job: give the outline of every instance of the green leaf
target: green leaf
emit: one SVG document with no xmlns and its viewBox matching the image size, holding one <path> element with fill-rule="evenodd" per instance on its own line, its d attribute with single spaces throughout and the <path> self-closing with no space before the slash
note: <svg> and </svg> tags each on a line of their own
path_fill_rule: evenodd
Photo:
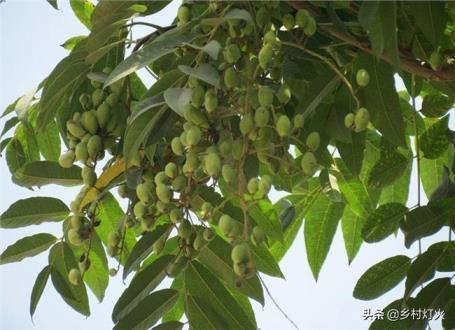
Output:
<svg viewBox="0 0 455 330">
<path fill-rule="evenodd" d="M 165 322 L 156 326 L 151 329 L 153 330 L 180 330 L 183 328 L 184 324 L 178 321 L 168 321 L 170 322 Z"/>
<path fill-rule="evenodd" d="M 190 104 L 192 93 L 192 89 L 188 88 L 170 88 L 165 91 L 163 95 L 166 102 L 168 106 L 180 116 L 183 116 L 183 111 L 185 107 Z"/>
<path fill-rule="evenodd" d="M 255 276 L 250 279 L 240 282 L 240 287 L 239 284 L 238 278 L 233 270 L 232 262 L 230 257 L 231 249 L 230 245 L 218 237 L 215 238 L 199 252 L 198 260 L 213 273 L 225 282 L 231 287 L 238 290 L 248 296 L 263 304 L 264 300 L 262 288 L 257 276 Z"/>
<path fill-rule="evenodd" d="M 353 212 L 348 206 L 344 210 L 343 215 L 341 221 L 341 225 L 343 236 L 345 248 L 348 258 L 349 265 L 353 260 L 357 254 L 363 241 L 361 234 L 362 228 L 365 221 L 365 218 L 360 217 Z"/>
<path fill-rule="evenodd" d="M 127 260 L 126 260 L 123 272 L 123 279 L 125 279 L 131 272 L 135 270 L 139 267 L 141 262 L 147 258 L 153 250 L 153 244 L 163 236 L 169 229 L 169 225 L 165 224 L 157 227 L 151 232 L 148 231 L 144 233 L 140 240 L 135 244 Z"/>
<path fill-rule="evenodd" d="M 434 277 L 435 271 L 437 266 L 443 259 L 446 253 L 447 249 L 428 249 L 427 251 L 420 255 L 414 260 L 409 268 L 407 275 L 405 286 L 405 298 L 409 297 L 417 287 Z"/>
<path fill-rule="evenodd" d="M 132 96 L 134 99 L 141 100 L 147 91 L 147 87 L 144 84 L 139 76 L 135 73 L 135 74 L 130 75 L 129 80 Z"/>
<path fill-rule="evenodd" d="M 44 233 L 43 233 L 25 237 L 17 241 L 13 244 L 7 247 L 4 252 L 0 256 L 0 264 L 4 264 L 8 263 L 21 261 L 23 259 L 28 257 L 32 257 L 46 250 L 56 242 L 57 238 L 50 234 Z"/>
<path fill-rule="evenodd" d="M 394 203 L 398 203 L 405 204 L 408 200 L 410 184 L 412 169 L 413 162 L 408 160 L 408 164 L 403 174 L 393 183 L 387 186 L 382 189 L 379 204 Z"/>
<path fill-rule="evenodd" d="M 444 95 L 438 94 L 429 94 L 424 96 L 422 104 L 421 112 L 425 117 L 436 118 L 444 116 L 453 106 L 453 100 L 448 97 Z"/>
<path fill-rule="evenodd" d="M 379 1 L 366 1 L 361 3 L 360 8 L 358 14 L 358 20 L 361 25 L 366 31 L 371 30 L 370 29 L 374 22 L 377 15 L 378 10 L 379 6 Z"/>
<path fill-rule="evenodd" d="M 433 159 L 421 158 L 420 165 L 420 171 L 423 188 L 427 197 L 430 198 L 433 192 L 435 191 L 442 181 L 443 174 L 443 170 L 444 166 L 449 167 L 451 166 L 453 150 L 452 148 L 448 148 L 444 154 L 437 159 Z"/>
<path fill-rule="evenodd" d="M 359 279 L 354 289 L 353 296 L 358 299 L 365 300 L 371 300 L 380 296 L 393 288 L 397 285 L 404 279 L 411 264 L 411 260 L 409 257 L 402 255 L 391 257 L 380 262 L 369 268 Z"/>
<path fill-rule="evenodd" d="M 185 65 L 178 65 L 178 69 L 184 73 L 190 76 L 200 80 L 216 87 L 219 88 L 220 84 L 220 80 L 218 71 L 211 65 L 205 63 L 197 66 L 193 68 Z"/>
<path fill-rule="evenodd" d="M 36 279 L 31 293 L 30 304 L 30 313 L 31 317 L 33 317 L 40 299 L 44 290 L 48 280 L 51 273 L 51 267 L 52 266 L 48 265 L 42 269 L 38 275 Z"/>
<path fill-rule="evenodd" d="M 319 273 L 327 255 L 339 222 L 343 212 L 344 207 L 344 203 L 335 203 L 324 195 L 320 195 L 307 213 L 304 226 L 304 234 L 307 258 L 315 280 L 317 281 Z"/>
<path fill-rule="evenodd" d="M 84 35 L 81 35 L 77 36 L 71 37 L 64 42 L 61 46 L 66 49 L 71 51 L 72 50 L 76 47 L 77 44 L 83 40 L 87 38 L 88 37 Z"/>
<path fill-rule="evenodd" d="M 113 196 L 112 194 L 108 193 L 98 202 L 98 208 L 97 219 L 100 220 L 100 225 L 96 227 L 96 231 L 103 243 L 107 246 L 109 233 L 117 230 L 118 224 L 125 220 L 125 215 L 120 206 L 118 202 Z M 136 242 L 135 235 L 133 231 L 127 229 L 124 241 L 124 246 L 122 250 L 122 254 L 119 261 L 123 264 L 127 258 Z"/>
<path fill-rule="evenodd" d="M 167 266 L 172 260 L 174 256 L 166 255 L 159 258 L 148 266 L 134 277 L 127 289 L 122 294 L 115 305 L 112 314 L 112 318 L 114 322 L 118 322 L 118 321 L 128 317 L 128 315 L 133 315 L 134 310 L 141 305 L 144 298 L 148 296 L 150 292 L 154 290 L 161 282 L 165 278 L 166 274 L 165 270 Z"/>
<path fill-rule="evenodd" d="M 90 311 L 86 289 L 84 283 L 80 283 L 79 285 L 73 285 L 69 283 L 68 276 L 69 271 L 74 268 L 78 268 L 78 265 L 74 257 L 74 254 L 69 245 L 63 242 L 59 242 L 52 247 L 49 253 L 49 264 L 52 266 L 51 277 L 54 286 L 67 304 L 80 313 L 89 317 Z"/>
<path fill-rule="evenodd" d="M 361 170 L 364 155 L 365 143 L 365 132 L 357 133 L 353 132 L 352 134 L 351 143 L 346 143 L 338 141 L 336 145 L 341 157 L 349 170 L 355 175 L 359 175 Z"/>
<path fill-rule="evenodd" d="M 379 242 L 398 230 L 400 224 L 404 219 L 405 214 L 408 210 L 406 206 L 398 203 L 388 203 L 380 206 L 372 213 L 368 217 L 362 229 L 362 237 L 367 243 Z"/>
<path fill-rule="evenodd" d="M 424 157 L 430 159 L 435 159 L 441 157 L 449 146 L 449 142 L 447 134 L 449 118 L 449 116 L 445 116 L 439 120 L 428 127 L 426 131 L 422 133 L 419 139 L 419 145 Z"/>
<path fill-rule="evenodd" d="M 92 26 L 91 21 L 91 16 L 93 12 L 94 8 L 94 5 L 90 2 L 86 0 L 71 0 L 70 3 L 72 9 L 75 15 L 83 25 L 85 25 L 90 30 Z"/>
<path fill-rule="evenodd" d="M 18 228 L 28 226 L 34 224 L 40 224 L 43 222 L 56 221 L 60 221 L 69 215 L 69 209 L 61 200 L 48 197 L 30 197 L 30 198 L 19 200 L 12 204 L 0 217 L 0 228 Z"/>
<path fill-rule="evenodd" d="M 443 257 L 439 262 L 436 268 L 437 271 L 444 272 L 451 272 L 455 271 L 455 242 L 453 241 L 445 241 L 447 242 L 442 242 L 436 243 L 432 245 L 428 248 L 428 251 L 433 250 L 445 250 Z"/>
<path fill-rule="evenodd" d="M 393 63 L 396 68 L 399 68 L 400 62 L 398 47 L 397 34 L 397 6 L 395 2 L 389 1 L 385 2 L 381 1 L 379 3 L 379 19 L 381 27 L 383 31 L 384 41 L 384 47 L 391 58 Z"/>
<path fill-rule="evenodd" d="M 227 329 L 227 326 L 222 317 L 213 310 L 212 306 L 208 305 L 204 300 L 196 296 L 186 295 L 185 308 L 186 306 L 186 314 L 190 324 L 196 329 L 213 330 L 223 329 Z"/>
<path fill-rule="evenodd" d="M 210 40 L 208 43 L 201 48 L 200 49 L 209 55 L 213 60 L 217 60 L 218 58 L 218 56 L 222 48 L 218 41 L 214 40 Z M 192 47 L 195 47 L 193 44 Z"/>
<path fill-rule="evenodd" d="M 248 209 L 248 213 L 256 223 L 264 232 L 264 233 L 274 241 L 283 241 L 283 235 L 280 221 L 277 214 L 273 208 L 273 204 L 266 200 L 259 200 L 255 205 L 251 205 Z"/>
<path fill-rule="evenodd" d="M 0 135 L 0 139 L 11 129 L 15 127 L 19 122 L 19 121 L 18 117 L 13 117 L 11 118 L 5 122 L 4 126 Z"/>
<path fill-rule="evenodd" d="M 357 215 L 361 217 L 366 217 L 370 212 L 372 207 L 372 203 L 370 197 L 366 188 L 362 181 L 356 177 L 352 175 L 342 160 L 337 158 L 335 160 L 335 164 L 338 171 L 331 171 L 332 175 L 333 173 L 337 179 L 337 182 L 341 192 L 348 203 L 352 211 Z"/>
<path fill-rule="evenodd" d="M 442 37 L 446 22 L 447 18 L 446 10 L 445 10 L 443 2 L 436 2 L 431 1 L 427 2 L 410 2 L 407 9 L 415 19 L 415 23 L 422 32 L 427 40 L 431 43 L 434 48 L 438 46 L 440 38 Z"/>
<path fill-rule="evenodd" d="M 23 148 L 25 156 L 28 162 L 37 161 L 40 159 L 39 154 L 39 149 L 35 133 L 30 125 L 25 126 L 24 124 L 20 123 L 17 127 L 15 132 L 15 136 L 20 142 Z"/>
<path fill-rule="evenodd" d="M 150 97 L 155 96 L 165 91 L 169 88 L 173 86 L 185 76 L 180 70 L 176 69 L 165 72 L 154 84 L 153 84 L 147 92 L 144 97 Z"/>
<path fill-rule="evenodd" d="M 370 113 L 372 123 L 381 133 L 386 139 L 395 145 L 405 147 L 406 149 L 405 134 L 405 130 L 403 118 L 400 108 L 398 95 L 394 87 L 394 73 L 390 65 L 382 61 L 378 62 L 374 57 L 365 53 L 361 53 L 357 58 L 355 64 L 355 71 L 362 68 L 368 70 L 370 77 L 370 81 L 368 85 L 360 89 L 359 92 L 363 105 L 367 108 Z"/>
<path fill-rule="evenodd" d="M 372 322 L 368 330 L 382 330 L 386 329 L 391 330 L 405 330 L 410 329 L 410 324 L 412 320 L 411 317 L 395 319 L 389 319 L 388 317 L 379 318 L 375 319 L 373 323 Z M 383 309 L 384 315 L 388 315 L 389 311 L 394 310 L 401 311 L 405 305 L 403 299 L 399 299 L 394 301 L 388 305 Z M 411 298 L 406 302 L 408 303 L 414 298 Z"/>
<path fill-rule="evenodd" d="M 115 330 L 126 329 L 130 330 L 147 329 L 154 325 L 176 302 L 178 297 L 178 291 L 171 289 L 164 289 L 152 293 L 139 302 L 139 304 L 128 314 L 121 319 L 119 321 L 114 327 Z"/>
<path fill-rule="evenodd" d="M 24 150 L 20 141 L 16 138 L 11 138 L 6 147 L 6 159 L 7 165 L 11 173 L 13 174 L 23 166 L 27 163 L 26 154 L 25 156 Z"/>
<path fill-rule="evenodd" d="M 405 219 L 401 224 L 401 228 L 405 236 L 405 246 L 408 248 L 416 241 L 421 238 L 432 235 L 441 229 L 446 222 L 450 211 L 445 208 L 428 205 L 416 208 L 407 213 Z"/>
<path fill-rule="evenodd" d="M 248 10 L 235 8 L 226 13 L 224 17 L 209 18 L 202 20 L 201 24 L 214 25 L 218 25 L 230 20 L 242 20 L 251 22 L 252 20 L 251 14 L 247 11 Z"/>
<path fill-rule="evenodd" d="M 193 296 L 197 296 L 213 309 L 217 313 L 222 316 L 229 328 L 236 329 L 256 329 L 255 325 L 250 320 L 246 313 L 220 281 L 203 266 L 198 261 L 192 261 L 188 266 L 184 274 L 185 287 L 188 293 Z"/>
<path fill-rule="evenodd" d="M 251 250 L 253 254 L 256 266 L 259 271 L 268 275 L 276 277 L 285 278 L 277 262 L 274 257 L 266 246 L 262 245 L 257 247 L 251 245 Z"/>
<path fill-rule="evenodd" d="M 58 10 L 58 7 L 57 0 L 46 0 L 54 9 Z"/>
<path fill-rule="evenodd" d="M 128 57 L 115 68 L 107 78 L 104 84 L 104 88 L 108 86 L 128 75 L 150 64 L 164 55 L 171 53 L 176 49 L 190 42 L 198 36 L 196 33 L 189 32 L 187 33 L 172 35 L 168 35 L 159 39 L 147 44 L 142 48 Z"/>
<path fill-rule="evenodd" d="M 382 156 L 372 168 L 368 178 L 368 185 L 377 189 L 383 188 L 389 186 L 398 180 L 403 174 L 411 161 L 399 152 L 394 151 L 389 153 L 386 157 Z"/>
<path fill-rule="evenodd" d="M 81 168 L 75 165 L 70 168 L 62 168 L 57 162 L 51 161 L 34 161 L 26 164 L 16 172 L 14 178 L 16 183 L 22 186 L 28 187 L 37 186 L 39 187 L 50 184 L 55 184 L 68 187 L 82 184 L 81 172 Z"/>
<path fill-rule="evenodd" d="M 181 293 L 176 303 L 162 318 L 162 322 L 175 321 L 177 321 L 181 319 L 184 313 L 185 303 L 185 294 L 183 294 L 184 284 L 183 279 L 183 275 L 182 273 L 174 279 L 171 285 L 171 288 L 176 290 L 180 292 Z"/>
</svg>

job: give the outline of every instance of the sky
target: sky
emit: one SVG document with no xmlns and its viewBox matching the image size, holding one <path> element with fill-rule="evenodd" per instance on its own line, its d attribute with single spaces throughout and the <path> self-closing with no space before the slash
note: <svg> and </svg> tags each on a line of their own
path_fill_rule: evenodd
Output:
<svg viewBox="0 0 455 330">
<path fill-rule="evenodd" d="M 365 309 L 376 310 L 401 297 L 404 290 L 404 282 L 375 301 L 360 301 L 352 297 L 352 292 L 358 278 L 372 265 L 386 258 L 400 254 L 414 256 L 418 252 L 416 243 L 409 249 L 405 249 L 402 235 L 392 236 L 382 242 L 371 245 L 364 243 L 352 264 L 348 265 L 340 226 L 316 284 L 307 262 L 302 230 L 280 265 L 286 280 L 263 276 L 267 286 L 274 298 L 290 318 L 302 329 L 321 330 L 337 328 L 341 330 L 366 329 L 370 323 L 362 318 Z M 17 98 L 37 86 L 41 81 L 68 52 L 59 45 L 72 36 L 87 34 L 87 29 L 74 18 L 66 1 L 59 1 L 62 10 L 56 11 L 43 0 L 30 1 L 8 0 L 0 3 L 0 112 Z M 37 274 L 47 263 L 47 252 L 38 256 L 16 263 L 0 266 L 0 329 L 25 330 L 29 329 L 44 330 L 60 329 L 64 325 L 65 330 L 94 329 L 111 329 L 112 325 L 110 316 L 113 306 L 125 287 L 120 276 L 111 278 L 105 300 L 99 304 L 93 294 L 89 293 L 92 314 L 88 319 L 75 312 L 65 304 L 49 281 L 34 316 L 34 326 L 29 316 L 29 304 L 30 294 Z M 5 161 L 0 158 L 0 213 L 7 209 L 16 200 L 33 196 L 51 196 L 60 198 L 69 204 L 77 192 L 77 188 L 68 189 L 55 186 L 47 186 L 33 192 L 24 188 L 13 185 Z M 262 330 L 294 329 L 267 297 L 265 307 L 253 302 L 258 325 Z M 61 230 L 60 224 L 46 224 L 11 230 L 0 229 L 0 252 L 22 237 L 42 232 L 49 232 L 60 236 Z M 153 16 L 150 22 L 160 25 L 167 25 L 175 15 L 179 2 L 174 0 L 165 10 Z M 447 239 L 447 229 L 422 242 L 423 250 L 436 241 Z M 412 179 L 410 206 L 416 203 L 416 180 Z M 433 325 L 431 329 L 439 329 L 439 322 Z M 0 128 L 6 121 L 0 120 Z M 403 88 L 399 82 L 397 88 Z M 411 176 L 416 177 L 415 170 Z"/>
</svg>

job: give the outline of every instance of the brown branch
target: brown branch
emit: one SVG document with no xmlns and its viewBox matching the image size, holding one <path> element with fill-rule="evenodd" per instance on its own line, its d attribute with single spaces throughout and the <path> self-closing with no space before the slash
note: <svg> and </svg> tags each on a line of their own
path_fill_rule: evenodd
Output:
<svg viewBox="0 0 455 330">
<path fill-rule="evenodd" d="M 432 81 L 455 81 L 455 69 L 441 69 L 435 71 L 428 67 L 423 65 L 418 61 L 409 59 L 409 56 L 400 53 L 400 67 L 405 71 Z M 355 47 L 371 54 L 373 53 L 371 44 L 368 42 L 358 40 L 357 38 L 349 34 L 345 34 L 334 26 L 321 25 L 317 28 L 333 37 L 343 41 Z M 313 15 L 318 16 L 322 15 L 320 10 L 303 1 L 289 1 L 289 4 L 296 9 L 306 9 Z M 387 63 L 394 64 L 391 57 L 386 51 L 379 57 Z"/>
</svg>

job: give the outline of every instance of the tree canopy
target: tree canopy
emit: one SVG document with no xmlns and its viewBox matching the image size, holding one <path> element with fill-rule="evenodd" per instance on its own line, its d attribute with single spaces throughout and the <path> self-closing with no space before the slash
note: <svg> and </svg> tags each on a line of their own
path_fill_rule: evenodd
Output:
<svg viewBox="0 0 455 330">
<path fill-rule="evenodd" d="M 0 228 L 12 229 L 56 221 L 62 228 L 62 238 L 43 232 L 22 238 L 0 255 L 0 264 L 18 262 L 49 250 L 48 263 L 38 275 L 31 294 L 29 313 L 33 316 L 49 278 L 62 299 L 78 313 L 91 315 L 87 287 L 102 301 L 111 276 L 133 277 L 112 311 L 113 329 L 181 329 L 187 319 L 190 329 L 259 329 L 249 300 L 266 303 L 261 274 L 283 278 L 279 263 L 302 230 L 307 259 L 315 280 L 319 277 L 337 228 L 340 224 L 348 260 L 352 263 L 363 243 L 373 244 L 401 231 L 406 249 L 443 230 L 448 237 L 414 256 L 396 255 L 373 264 L 353 286 L 353 297 L 372 301 L 405 280 L 405 293 L 383 308 L 440 309 L 447 315 L 441 322 L 445 329 L 455 328 L 455 246 L 451 236 L 455 230 L 454 135 L 448 124 L 455 97 L 455 2 L 435 1 L 184 1 L 171 26 L 157 26 L 147 16 L 158 14 L 171 1 L 70 1 L 74 14 L 90 31 L 89 35 L 70 38 L 63 45 L 69 53 L 34 90 L 13 102 L 1 116 L 6 118 L 0 144 L 14 184 L 31 189 L 45 185 L 80 186 L 80 191 L 69 206 L 56 197 L 36 196 L 17 201 L 0 215 Z M 385 318 L 372 321 L 370 329 L 427 329 L 429 319 L 406 318 L 396 321 Z M 146 86 L 137 73 L 140 69 L 156 79 L 152 86 Z M 151 30 L 144 38 L 130 39 L 138 25 Z M 417 191 L 410 191 L 411 174 L 416 173 Z M 277 190 L 284 196 L 275 202 L 268 195 Z M 116 258 L 119 267 L 108 269 L 108 258 Z M 417 205 L 408 205 L 409 194 L 417 194 Z M 407 90 L 397 90 L 395 80 L 401 78 Z M 173 279 L 169 288 L 159 286 L 165 278 Z M 47 1 L 57 9 L 57 1 Z"/>
</svg>

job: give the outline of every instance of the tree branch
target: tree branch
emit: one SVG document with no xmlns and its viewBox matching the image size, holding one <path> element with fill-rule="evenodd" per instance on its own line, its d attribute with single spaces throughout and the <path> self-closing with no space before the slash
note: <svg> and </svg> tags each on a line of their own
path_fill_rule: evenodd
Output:
<svg viewBox="0 0 455 330">
<path fill-rule="evenodd" d="M 455 69 L 442 69 L 435 71 L 428 67 L 423 65 L 416 60 L 412 60 L 400 53 L 400 63 L 401 69 L 410 73 L 432 81 L 455 81 Z M 334 26 L 320 25 L 318 28 L 333 37 L 343 41 L 355 47 L 371 54 L 373 53 L 371 44 L 368 42 L 358 40 L 357 38 L 349 34 L 344 33 Z M 322 15 L 320 10 L 303 1 L 289 1 L 289 4 L 296 9 L 305 9 L 315 16 L 320 16 Z M 392 59 L 388 53 L 386 51 L 379 57 L 383 60 L 388 63 L 392 64 Z"/>
</svg>

